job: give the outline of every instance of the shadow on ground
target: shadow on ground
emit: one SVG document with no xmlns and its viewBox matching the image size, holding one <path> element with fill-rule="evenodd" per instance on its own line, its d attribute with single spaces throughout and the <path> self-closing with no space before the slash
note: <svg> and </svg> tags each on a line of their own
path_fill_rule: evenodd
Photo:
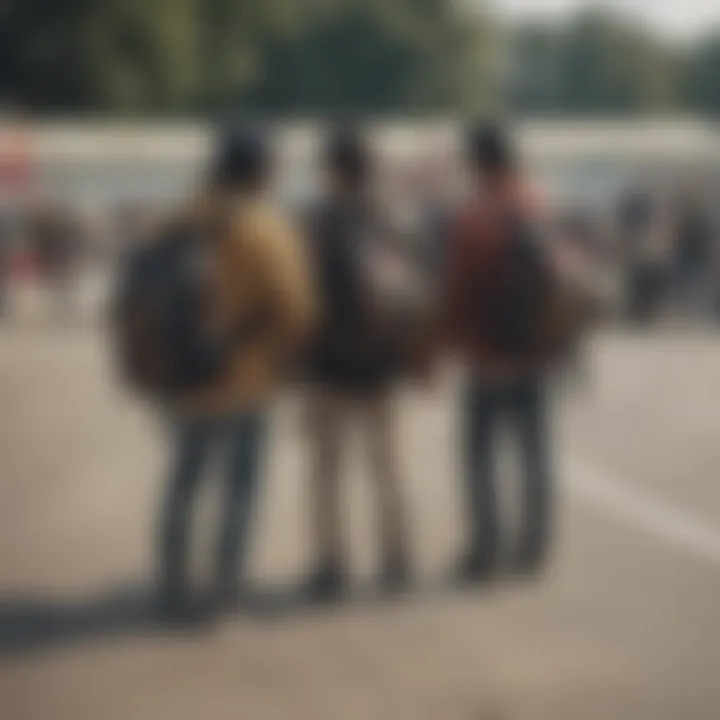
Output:
<svg viewBox="0 0 720 720">
<path fill-rule="evenodd" d="M 160 635 L 180 631 L 190 634 L 206 630 L 212 618 L 207 616 L 204 621 L 174 627 L 163 621 L 156 611 L 152 589 L 138 585 L 130 585 L 109 590 L 87 600 L 73 601 L 26 597 L 0 598 L 0 658 L 20 654 L 42 652 L 97 640 L 121 637 Z M 371 586 L 355 588 L 341 599 L 331 603 L 314 602 L 293 588 L 278 588 L 256 591 L 234 613 L 239 617 L 258 622 L 279 622 L 304 615 L 320 616 L 331 613 L 348 612 L 364 608 L 379 608 L 391 604 L 449 597 L 471 590 L 444 579 L 423 585 L 417 585 L 401 594 L 388 595 Z M 472 589 L 487 590 L 487 585 L 480 587 L 477 583 Z"/>
</svg>

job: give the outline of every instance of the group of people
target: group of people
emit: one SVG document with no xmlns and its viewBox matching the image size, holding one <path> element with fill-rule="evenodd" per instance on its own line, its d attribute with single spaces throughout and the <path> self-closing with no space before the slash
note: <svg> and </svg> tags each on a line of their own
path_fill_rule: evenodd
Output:
<svg viewBox="0 0 720 720">
<path fill-rule="evenodd" d="M 516 242 L 519 235 L 528 235 L 541 214 L 537 199 L 523 176 L 510 137 L 498 126 L 484 125 L 469 132 L 464 150 L 473 191 L 434 231 L 435 252 L 427 254 L 428 243 L 411 243 L 399 232 L 377 192 L 377 164 L 370 141 L 360 128 L 338 128 L 325 139 L 319 160 L 324 179 L 322 195 L 294 222 L 284 217 L 271 201 L 272 151 L 269 135 L 257 128 L 234 128 L 221 137 L 203 189 L 181 211 L 171 231 L 177 246 L 178 227 L 205 227 L 202 242 L 212 261 L 209 313 L 205 318 L 225 339 L 222 361 L 193 358 L 194 382 L 163 396 L 163 411 L 172 414 L 173 455 L 159 543 L 159 594 L 162 613 L 183 618 L 197 606 L 188 578 L 188 549 L 195 499 L 215 454 L 224 457 L 222 516 L 218 536 L 212 606 L 233 606 L 245 596 L 250 532 L 263 467 L 269 407 L 287 382 L 298 382 L 305 396 L 310 467 L 311 517 L 316 563 L 302 590 L 311 600 L 328 601 L 341 597 L 349 582 L 340 499 L 342 448 L 351 427 L 363 435 L 378 504 L 381 558 L 379 584 L 388 592 L 402 591 L 412 580 L 411 542 L 399 474 L 394 395 L 400 381 L 409 377 L 429 382 L 440 359 L 450 356 L 464 368 L 464 386 L 460 399 L 464 502 L 467 512 L 467 540 L 454 573 L 460 582 L 482 581 L 497 569 L 500 558 L 500 534 L 496 478 L 493 469 L 498 427 L 507 422 L 515 432 L 524 461 L 525 522 L 512 558 L 515 568 L 531 573 L 541 569 L 547 557 L 551 526 L 552 478 L 549 455 L 543 355 L 522 337 L 521 323 L 498 300 L 512 283 L 525 283 L 518 294 L 531 314 L 541 300 L 528 267 L 528 243 Z M 187 303 L 171 324 L 175 330 L 194 312 Z M 125 289 L 130 300 L 140 291 Z"/>
<path fill-rule="evenodd" d="M 69 207 L 47 202 L 36 202 L 27 206 L 3 206 L 0 210 L 0 317 L 11 310 L 9 287 L 14 277 L 31 278 L 42 283 L 50 292 L 52 306 L 58 317 L 69 317 L 73 312 L 77 281 L 84 262 L 94 248 L 96 238 L 90 236 L 89 228 L 85 227 L 79 214 Z"/>
<path fill-rule="evenodd" d="M 638 323 L 646 322 L 660 315 L 663 310 L 668 310 L 687 319 L 706 319 L 720 317 L 720 226 L 702 192 L 695 188 L 687 190 L 675 198 L 662 198 L 645 191 L 633 191 L 624 197 L 618 210 L 618 232 L 627 278 L 627 311 L 631 319 Z"/>
</svg>

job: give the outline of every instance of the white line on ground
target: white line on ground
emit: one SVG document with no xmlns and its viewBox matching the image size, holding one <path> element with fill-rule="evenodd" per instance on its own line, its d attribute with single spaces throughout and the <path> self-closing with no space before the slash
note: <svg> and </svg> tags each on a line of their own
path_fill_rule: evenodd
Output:
<svg viewBox="0 0 720 720">
<path fill-rule="evenodd" d="M 598 507 L 646 534 L 720 567 L 720 530 L 711 524 L 642 491 L 619 475 L 610 473 L 578 459 L 573 459 L 563 466 L 562 483 L 576 496 Z"/>
</svg>

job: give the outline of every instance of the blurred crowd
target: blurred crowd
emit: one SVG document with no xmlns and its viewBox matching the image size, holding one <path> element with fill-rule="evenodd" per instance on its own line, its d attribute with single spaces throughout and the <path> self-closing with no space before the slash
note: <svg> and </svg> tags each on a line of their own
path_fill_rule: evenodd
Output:
<svg viewBox="0 0 720 720">
<path fill-rule="evenodd" d="M 689 182 L 680 179 L 659 189 L 651 182 L 636 183 L 617 196 L 615 203 L 592 209 L 560 201 L 546 209 L 547 242 L 553 246 L 557 261 L 590 278 L 612 296 L 612 317 L 638 325 L 669 318 L 715 322 L 720 320 L 720 219 L 716 210 L 718 187 L 709 180 Z M 116 266 L 116 260 L 168 214 L 168 203 L 118 199 L 113 203 L 89 207 L 47 196 L 22 202 L 0 202 L 0 317 L 12 314 L 13 287 L 40 286 L 49 292 L 51 309 L 68 320 L 76 312 L 84 278 L 90 275 L 108 276 Z M 455 163 L 433 159 L 415 167 L 383 168 L 383 194 L 392 214 L 405 225 L 413 225 L 413 235 L 422 238 L 429 258 L 438 259 L 442 250 L 443 221 L 466 191 Z M 296 198 L 283 196 L 282 203 L 290 214 L 296 214 L 307 198 L 303 188 Z"/>
</svg>

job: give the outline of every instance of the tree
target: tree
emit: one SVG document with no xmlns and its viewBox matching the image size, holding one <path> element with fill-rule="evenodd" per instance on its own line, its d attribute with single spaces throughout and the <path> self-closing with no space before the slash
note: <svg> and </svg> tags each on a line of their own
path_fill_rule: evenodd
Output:
<svg viewBox="0 0 720 720">
<path fill-rule="evenodd" d="M 197 78 L 195 71 L 196 41 L 195 13 L 200 0 L 21 0 L 6 0 L 0 10 L 0 81 L 3 94 L 20 101 L 32 109 L 58 111 L 84 109 L 122 111 L 140 110 L 151 105 L 159 109 L 179 107 L 193 91 Z"/>
<path fill-rule="evenodd" d="M 508 51 L 507 70 L 504 89 L 511 107 L 522 112 L 536 114 L 553 113 L 562 107 L 565 83 L 566 61 L 566 36 L 563 31 L 553 26 L 535 23 L 521 26 L 512 34 Z"/>
<path fill-rule="evenodd" d="M 326 0 L 306 0 L 301 26 L 292 43 L 277 42 L 268 46 L 263 71 L 250 97 L 261 106 L 277 111 L 310 113 L 334 111 L 361 112 L 438 112 L 460 109 L 470 95 L 474 100 L 488 94 L 487 80 L 483 75 L 484 67 L 478 61 L 478 49 L 484 42 L 485 17 L 459 14 L 443 0 Z"/>
<path fill-rule="evenodd" d="M 689 105 L 695 110 L 710 115 L 715 118 L 720 118 L 720 32 L 708 37 L 702 41 L 687 63 L 686 84 L 686 98 Z"/>
<path fill-rule="evenodd" d="M 558 112 L 578 114 L 629 114 L 664 111 L 675 107 L 679 101 L 680 63 L 675 53 L 633 25 L 604 12 L 589 11 L 579 15 L 567 28 L 536 26 L 524 26 L 515 36 L 513 55 L 515 61 L 511 96 L 516 109 L 527 112 Z"/>
</svg>

